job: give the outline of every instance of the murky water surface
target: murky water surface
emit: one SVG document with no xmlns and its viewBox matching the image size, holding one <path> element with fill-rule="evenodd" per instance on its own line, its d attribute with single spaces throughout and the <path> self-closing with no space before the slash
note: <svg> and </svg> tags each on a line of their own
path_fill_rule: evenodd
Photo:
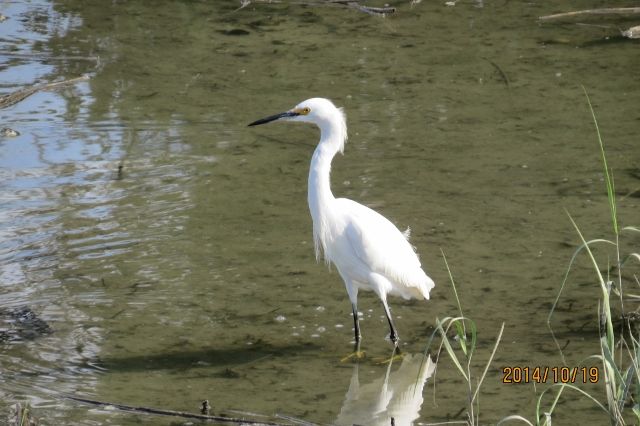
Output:
<svg viewBox="0 0 640 426">
<path fill-rule="evenodd" d="M 209 399 L 215 412 L 280 413 L 320 423 L 387 424 L 392 415 L 400 424 L 464 419 L 465 388 L 452 363 L 442 356 L 434 383 L 417 365 L 437 318 L 457 314 L 440 249 L 445 252 L 458 285 L 465 314 L 477 320 L 479 331 L 478 368 L 486 360 L 502 321 L 506 332 L 481 396 L 481 417 L 486 424 L 517 413 L 533 419 L 536 395 L 544 386 L 501 384 L 501 366 L 561 365 L 561 358 L 547 330 L 545 320 L 578 239 L 565 214 L 566 207 L 589 238 L 611 236 L 596 136 L 580 84 L 590 91 L 616 178 L 621 223 L 639 226 L 639 43 L 616 38 L 617 28 L 634 21 L 595 21 L 610 28 L 563 23 L 539 25 L 536 16 L 594 5 L 590 2 L 456 2 L 394 3 L 399 13 L 384 19 L 341 8 L 258 3 L 236 11 L 240 2 L 125 2 L 37 1 L 0 3 L 0 12 L 9 18 L 0 24 L 0 89 L 6 93 L 30 84 L 90 75 L 89 81 L 53 91 L 41 91 L 0 112 L 0 124 L 21 132 L 17 137 L 0 137 L 0 397 L 3 413 L 15 401 L 29 401 L 44 424 L 171 424 L 174 420 L 100 410 L 63 399 L 64 395 L 183 411 L 197 411 L 202 399 Z M 350 306 L 338 274 L 315 262 L 306 197 L 306 170 L 319 133 L 306 125 L 277 125 L 248 129 L 245 124 L 314 96 L 330 97 L 347 111 L 350 136 L 345 155 L 334 160 L 333 191 L 376 208 L 404 229 L 408 224 L 424 265 L 437 284 L 428 304 L 390 299 L 407 357 L 389 368 L 374 361 L 390 353 L 382 307 L 372 294 L 361 294 L 362 327 L 368 359 L 356 366 L 339 360 L 352 349 Z M 597 351 L 597 285 L 586 262 L 580 262 L 554 321 L 571 367 Z M 601 415 L 592 405 L 569 399 L 558 420 L 591 421 Z M 628 248 L 638 247 L 638 239 L 627 238 Z"/>
</svg>

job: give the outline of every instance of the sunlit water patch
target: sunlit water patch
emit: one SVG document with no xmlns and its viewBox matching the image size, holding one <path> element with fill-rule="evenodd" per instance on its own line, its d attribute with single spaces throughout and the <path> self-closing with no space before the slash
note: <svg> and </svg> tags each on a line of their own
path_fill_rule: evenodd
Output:
<svg viewBox="0 0 640 426">
<path fill-rule="evenodd" d="M 93 99 L 88 88 L 90 83 L 81 83 L 76 87 L 54 92 L 39 92 L 0 113 L 4 122 L 21 133 L 18 137 L 0 139 L 0 199 L 2 203 L 0 218 L 0 341 L 3 385 L 0 389 L 0 399 L 6 402 L 27 399 L 36 407 L 59 406 L 59 396 L 95 388 L 103 369 L 98 361 L 105 336 L 105 310 L 111 319 L 119 315 L 110 308 L 122 298 L 121 289 L 112 284 L 126 275 L 125 294 L 134 284 L 134 292 L 160 280 L 158 271 L 153 265 L 161 263 L 167 242 L 176 238 L 185 225 L 187 211 L 192 208 L 189 179 L 198 163 L 214 163 L 215 158 L 191 156 L 176 128 L 141 122 L 139 131 L 128 129 L 117 119 L 103 120 L 91 124 L 88 120 Z M 32 84 L 53 70 L 51 66 L 40 64 L 41 56 L 33 58 L 10 58 L 17 64 L 2 71 L 0 77 L 6 88 L 17 88 L 22 84 Z M 48 37 L 73 25 L 73 20 L 55 20 L 55 13 L 47 9 L 55 22 L 41 30 Z M 4 41 L 22 46 L 23 36 L 35 40 L 26 26 L 14 25 L 8 28 L 17 34 Z M 22 12 L 8 8 L 13 24 L 24 16 L 40 13 L 32 7 Z M 187 261 L 172 255 L 166 267 L 185 270 Z M 124 304 L 133 309 L 143 309 L 149 301 L 148 293 L 144 300 L 128 300 Z M 128 262 L 134 264 L 134 273 L 123 272 L 118 265 Z M 65 416 L 63 411 L 51 413 L 53 417 Z"/>
</svg>

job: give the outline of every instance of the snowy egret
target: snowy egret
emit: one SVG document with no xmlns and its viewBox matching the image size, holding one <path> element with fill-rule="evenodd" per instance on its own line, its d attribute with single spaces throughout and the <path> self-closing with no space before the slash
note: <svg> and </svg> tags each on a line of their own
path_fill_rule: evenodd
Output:
<svg viewBox="0 0 640 426">
<path fill-rule="evenodd" d="M 312 219 L 316 258 L 320 258 L 322 251 L 326 263 L 333 262 L 345 284 L 352 306 L 356 348 L 358 355 L 361 337 L 357 305 L 358 289 L 373 290 L 382 301 L 390 330 L 390 340 L 397 346 L 398 334 L 394 325 L 387 301 L 388 294 L 406 298 L 429 299 L 430 290 L 434 287 L 434 282 L 425 273 L 414 249 L 408 242 L 409 232 L 402 233 L 388 219 L 371 209 L 348 199 L 334 197 L 330 187 L 330 172 L 332 159 L 339 152 L 343 152 L 347 131 L 344 113 L 329 100 L 322 98 L 313 98 L 302 102 L 291 110 L 255 121 L 248 126 L 254 126 L 278 120 L 306 122 L 316 124 L 320 129 L 320 139 L 312 158 L 308 181 L 308 202 Z"/>
</svg>

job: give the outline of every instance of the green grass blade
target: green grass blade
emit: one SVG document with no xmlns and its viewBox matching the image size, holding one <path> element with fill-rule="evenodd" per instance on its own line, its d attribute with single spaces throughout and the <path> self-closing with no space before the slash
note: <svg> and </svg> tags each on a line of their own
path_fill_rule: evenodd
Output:
<svg viewBox="0 0 640 426">
<path fill-rule="evenodd" d="M 477 337 L 477 328 L 476 324 L 473 320 L 469 320 L 471 329 L 470 332 L 471 336 L 471 340 L 470 349 L 468 357 L 469 362 L 470 362 L 476 347 Z"/>
<path fill-rule="evenodd" d="M 505 323 L 503 322 L 495 344 L 491 354 L 480 379 L 477 386 L 472 398 L 473 402 L 477 396 L 483 381 L 490 366 L 495 355 L 497 349 L 501 340 L 503 334 Z"/>
<path fill-rule="evenodd" d="M 527 424 L 530 426 L 534 426 L 534 424 L 530 422 L 530 421 L 523 417 L 518 415 L 511 415 L 509 416 L 504 418 L 499 421 L 495 426 L 499 426 L 506 422 L 512 421 L 513 420 L 517 420 Z"/>
<path fill-rule="evenodd" d="M 595 127 L 597 135 L 601 153 L 607 189 L 608 199 L 614 232 L 617 236 L 619 234 L 615 197 L 615 193 L 613 173 L 609 168 L 606 159 L 604 145 L 595 113 L 591 102 L 585 87 L 583 85 L 582 87 L 585 94 Z"/>
<path fill-rule="evenodd" d="M 458 308 L 460 313 L 460 317 L 464 317 L 464 316 L 460 301 L 455 284 L 455 282 L 443 249 L 441 249 L 441 251 L 445 264 L 450 280 Z"/>
<path fill-rule="evenodd" d="M 594 397 L 587 392 L 579 388 L 574 385 L 562 383 L 552 385 L 543 391 L 540 395 L 537 402 L 536 411 L 539 420 L 540 406 L 545 393 L 556 387 L 561 387 L 557 397 L 554 399 L 557 401 L 560 395 L 565 388 L 568 388 L 576 391 L 587 397 L 589 399 L 598 407 L 604 411 L 607 415 L 611 415 L 608 409 Z M 549 413 L 552 414 L 556 405 L 555 402 L 553 406 Z"/>
<path fill-rule="evenodd" d="M 603 336 L 601 341 L 603 357 L 604 364 L 609 366 L 615 375 L 615 383 L 620 383 L 624 381 L 624 379 L 621 373 L 617 367 L 614 360 L 610 349 L 607 345 L 606 337 Z"/>
<path fill-rule="evenodd" d="M 436 318 L 436 327 L 440 332 L 442 339 L 444 345 L 447 352 L 454 363 L 467 382 L 469 378 L 459 361 L 450 343 L 446 333 L 442 326 L 442 323 Z"/>
<path fill-rule="evenodd" d="M 547 319 L 547 323 L 551 323 L 551 318 L 554 312 L 559 301 L 560 297 L 568 279 L 569 274 L 573 266 L 573 264 L 578 255 L 583 249 L 592 244 L 599 243 L 606 243 L 615 246 L 615 243 L 609 240 L 603 239 L 594 239 L 586 242 L 580 245 L 574 252 L 572 256 L 564 276 L 560 289 L 556 298 L 553 304 Z"/>
<path fill-rule="evenodd" d="M 606 316 L 607 338 L 609 348 L 613 355 L 614 341 L 614 334 L 610 311 L 611 313 L 609 295 L 607 288 L 607 285 L 601 273 L 592 251 L 583 236 L 578 226 L 571 216 L 567 211 L 570 220 L 577 232 L 581 240 L 585 247 L 596 272 L 601 286 L 604 309 L 607 314 Z"/>
<path fill-rule="evenodd" d="M 622 383 L 624 386 L 622 387 L 618 401 L 618 412 L 622 412 L 630 390 L 632 381 L 634 377 L 635 372 L 635 368 L 632 364 L 625 373 L 625 377 Z"/>
<path fill-rule="evenodd" d="M 456 321 L 454 324 L 456 331 L 456 335 L 458 339 L 458 342 L 465 356 L 468 356 L 467 350 L 466 339 L 466 335 L 464 329 L 464 322 L 462 321 Z"/>
</svg>

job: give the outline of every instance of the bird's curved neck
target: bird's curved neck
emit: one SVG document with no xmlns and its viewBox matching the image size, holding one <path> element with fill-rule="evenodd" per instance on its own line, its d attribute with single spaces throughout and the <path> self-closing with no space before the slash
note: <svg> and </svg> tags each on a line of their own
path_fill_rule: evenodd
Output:
<svg viewBox="0 0 640 426">
<path fill-rule="evenodd" d="M 330 180 L 331 162 L 336 153 L 342 150 L 346 137 L 346 129 L 344 125 L 344 119 L 341 115 L 340 120 L 320 125 L 321 135 L 320 141 L 314 152 L 312 159 L 309 173 L 308 188 L 308 200 L 311 213 L 314 222 L 320 220 L 320 216 L 327 212 L 327 208 L 335 199 L 332 193 L 330 185 Z"/>
</svg>

